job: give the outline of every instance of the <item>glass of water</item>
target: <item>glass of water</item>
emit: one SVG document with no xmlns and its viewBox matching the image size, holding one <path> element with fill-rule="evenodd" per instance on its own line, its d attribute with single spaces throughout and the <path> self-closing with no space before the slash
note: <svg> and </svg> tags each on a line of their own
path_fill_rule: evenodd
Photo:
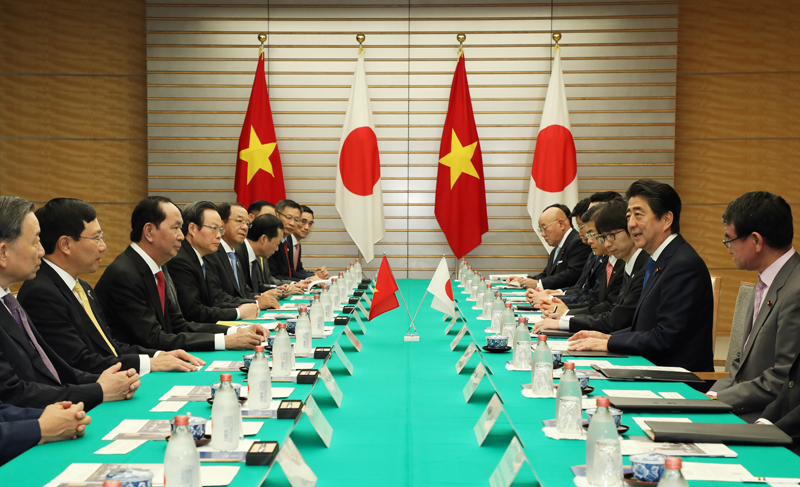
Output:
<svg viewBox="0 0 800 487">
<path fill-rule="evenodd" d="M 596 449 L 594 455 L 595 475 L 593 479 L 589 479 L 591 485 L 596 486 L 610 487 L 621 486 L 623 473 L 621 449 L 619 439 L 601 439 L 596 441 Z"/>
</svg>

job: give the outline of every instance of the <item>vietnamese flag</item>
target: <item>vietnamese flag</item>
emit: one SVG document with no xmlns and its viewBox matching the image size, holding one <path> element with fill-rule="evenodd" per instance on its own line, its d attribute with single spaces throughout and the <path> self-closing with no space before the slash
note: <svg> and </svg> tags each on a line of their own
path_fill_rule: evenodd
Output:
<svg viewBox="0 0 800 487">
<path fill-rule="evenodd" d="M 275 203 L 285 198 L 285 190 L 282 169 L 272 116 L 264 69 L 264 50 L 260 48 L 258 62 L 248 107 L 239 141 L 234 187 L 237 197 L 237 201 L 247 207 L 254 201 L 262 199 Z"/>
<path fill-rule="evenodd" d="M 377 275 L 375 289 L 373 295 L 372 302 L 368 319 L 370 320 L 386 312 L 399 307 L 399 303 L 395 294 L 399 289 L 389 266 L 386 256 L 384 255 Z"/>
<path fill-rule="evenodd" d="M 546 208 L 554 204 L 563 204 L 570 208 L 577 204 L 578 198 L 576 149 L 571 130 L 560 56 L 560 48 L 556 46 L 556 50 L 534 153 L 527 207 L 534 229 L 538 233 L 538 221 L 541 214 Z M 540 235 L 538 236 L 549 253 L 551 249 Z"/>
<path fill-rule="evenodd" d="M 451 88 L 448 110 L 444 125 L 440 149 L 435 202 L 435 216 L 455 256 L 459 259 L 479 245 L 481 241 L 481 236 L 488 231 L 488 223 L 482 157 L 478 135 L 474 118 L 465 65 L 463 52 L 459 57 Z"/>
</svg>

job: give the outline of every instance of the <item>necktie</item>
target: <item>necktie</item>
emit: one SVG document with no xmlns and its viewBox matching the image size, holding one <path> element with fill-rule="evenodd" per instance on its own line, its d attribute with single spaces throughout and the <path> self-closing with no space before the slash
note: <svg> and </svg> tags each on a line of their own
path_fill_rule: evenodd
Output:
<svg viewBox="0 0 800 487">
<path fill-rule="evenodd" d="M 753 318 L 749 325 L 747 333 L 747 338 L 744 343 L 743 350 L 745 349 L 748 342 L 754 324 L 758 316 L 763 299 L 763 295 L 764 291 L 767 287 L 765 283 L 761 279 L 759 275 L 758 282 L 755 288 L 754 297 L 754 309 Z"/>
<path fill-rule="evenodd" d="M 293 260 L 293 270 L 297 270 L 299 254 L 299 250 L 300 244 L 298 243 L 294 245 Z"/>
<path fill-rule="evenodd" d="M 250 272 L 252 287 L 253 285 L 253 292 L 258 293 L 260 292 L 259 277 L 260 270 L 257 259 L 251 262 L 251 274 Z"/>
<path fill-rule="evenodd" d="M 201 266 L 204 278 L 206 278 L 207 277 L 206 270 L 205 262 L 202 262 Z"/>
<path fill-rule="evenodd" d="M 158 292 L 162 310 L 162 314 L 165 313 L 165 280 L 163 272 L 159 270 L 154 276 L 155 276 L 157 283 Z"/>
<path fill-rule="evenodd" d="M 561 248 L 560 246 L 557 246 L 553 254 L 553 256 L 552 263 L 555 265 L 557 263 Z"/>
<path fill-rule="evenodd" d="M 646 286 L 647 281 L 649 278 L 652 272 L 655 265 L 655 261 L 651 258 L 648 263 L 646 267 L 646 271 L 644 279 L 643 288 Z"/>
<path fill-rule="evenodd" d="M 238 289 L 239 287 L 239 280 L 237 269 L 235 252 L 231 251 L 232 252 L 227 252 L 227 254 L 230 260 L 232 267 L 235 279 L 235 284 Z"/>
<path fill-rule="evenodd" d="M 2 299 L 12 316 L 25 333 L 36 350 L 48 370 L 59 384 L 61 384 L 60 378 L 53 364 L 38 342 L 32 330 L 25 314 L 22 308 L 16 299 L 12 294 L 8 293 Z"/>
<path fill-rule="evenodd" d="M 115 356 L 118 356 L 117 352 L 99 324 L 93 312 L 84 289 L 77 280 L 73 289 L 78 295 L 82 304 L 83 308 L 110 349 Z"/>
<path fill-rule="evenodd" d="M 287 265 L 289 269 L 289 277 L 292 277 L 292 268 L 289 262 L 288 246 L 289 245 L 284 242 L 284 248 L 286 256 L 287 261 Z"/>
<path fill-rule="evenodd" d="M 613 266 L 610 261 L 608 261 L 606 266 L 607 282 L 607 286 L 608 286 L 613 270 Z"/>
</svg>

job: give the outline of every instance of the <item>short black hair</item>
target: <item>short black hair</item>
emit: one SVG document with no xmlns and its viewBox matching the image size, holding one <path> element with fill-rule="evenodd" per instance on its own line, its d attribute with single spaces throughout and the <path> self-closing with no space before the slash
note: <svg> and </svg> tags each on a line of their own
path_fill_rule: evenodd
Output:
<svg viewBox="0 0 800 487">
<path fill-rule="evenodd" d="M 283 199 L 277 203 L 275 208 L 277 213 L 283 213 L 286 207 L 292 208 L 302 211 L 301 207 L 298 203 L 293 200 L 287 199 Z"/>
<path fill-rule="evenodd" d="M 791 246 L 793 238 L 793 225 L 791 207 L 782 197 L 769 192 L 759 191 L 745 193 L 731 202 L 727 207 L 722 216 L 723 224 L 732 224 L 736 231 L 737 237 L 746 237 L 755 232 L 759 233 L 769 247 L 780 250 Z"/>
<path fill-rule="evenodd" d="M 602 204 L 602 208 L 596 216 L 595 221 L 595 226 L 598 233 L 605 234 L 618 229 L 625 229 L 626 232 L 629 232 L 627 226 L 627 204 L 623 198 L 618 198 L 606 203 Z"/>
<path fill-rule="evenodd" d="M 612 201 L 616 199 L 621 199 L 624 197 L 617 192 L 611 191 L 606 191 L 602 192 L 597 192 L 591 195 L 589 199 L 591 203 L 608 202 Z"/>
<path fill-rule="evenodd" d="M 310 213 L 313 217 L 314 215 L 314 214 L 313 210 L 309 207 L 305 205 L 301 205 L 301 214 L 304 213 Z"/>
<path fill-rule="evenodd" d="M 0 196 L 0 242 L 13 242 L 22 234 L 22 225 L 24 220 L 34 209 L 34 205 L 28 201 L 22 198 L 14 196 Z"/>
<path fill-rule="evenodd" d="M 251 214 L 259 213 L 264 206 L 275 208 L 275 205 L 265 200 L 257 200 L 250 204 L 247 209 L 248 213 Z"/>
<path fill-rule="evenodd" d="M 86 225 L 97 218 L 96 210 L 85 201 L 72 198 L 56 198 L 49 201 L 34 212 L 41 226 L 40 240 L 46 255 L 54 254 L 58 239 L 65 235 L 74 240 L 78 240 Z"/>
<path fill-rule="evenodd" d="M 561 210 L 564 214 L 566 218 L 566 220 L 570 228 L 572 228 L 572 222 L 570 217 L 571 213 L 569 208 L 565 205 L 561 204 L 552 204 L 544 209 L 542 213 L 547 210 L 551 208 L 557 208 Z"/>
<path fill-rule="evenodd" d="M 162 207 L 162 204 L 174 204 L 174 202 L 168 197 L 154 195 L 143 198 L 136 206 L 133 211 L 131 218 L 131 229 L 130 238 L 132 242 L 137 242 L 141 241 L 143 234 L 143 228 L 147 223 L 151 223 L 158 227 L 166 218 L 166 213 Z"/>
<path fill-rule="evenodd" d="M 608 203 L 599 203 L 593 206 L 592 206 L 586 210 L 581 217 L 581 221 L 585 223 L 588 222 L 592 222 L 596 221 L 597 216 L 601 209 Z"/>
<path fill-rule="evenodd" d="M 248 231 L 247 238 L 252 241 L 257 241 L 262 235 L 266 235 L 268 239 L 273 240 L 278 234 L 278 229 L 284 230 L 284 226 L 281 220 L 274 215 L 268 214 L 257 216 L 253 221 L 252 225 Z"/>
<path fill-rule="evenodd" d="M 680 197 L 674 188 L 668 184 L 659 182 L 651 179 L 641 179 L 631 184 L 626 193 L 627 199 L 629 200 L 634 197 L 639 197 L 645 199 L 651 209 L 659 220 L 668 212 L 672 212 L 673 216 L 673 222 L 671 226 L 671 231 L 676 234 L 680 232 L 680 225 L 681 201 Z"/>
<path fill-rule="evenodd" d="M 581 218 L 581 215 L 589 208 L 590 202 L 590 198 L 584 198 L 577 203 L 573 208 L 572 212 L 569 215 L 570 218 Z"/>
<path fill-rule="evenodd" d="M 227 221 L 230 216 L 232 207 L 237 206 L 243 208 L 245 208 L 243 204 L 236 202 L 231 203 L 222 203 L 216 206 L 216 208 L 220 216 L 223 221 Z"/>
<path fill-rule="evenodd" d="M 201 228 L 204 223 L 204 214 L 205 210 L 212 210 L 217 211 L 217 205 L 209 201 L 198 201 L 187 205 L 183 208 L 182 213 L 183 222 L 182 231 L 184 235 L 188 235 L 188 230 L 189 224 L 193 223 Z"/>
</svg>

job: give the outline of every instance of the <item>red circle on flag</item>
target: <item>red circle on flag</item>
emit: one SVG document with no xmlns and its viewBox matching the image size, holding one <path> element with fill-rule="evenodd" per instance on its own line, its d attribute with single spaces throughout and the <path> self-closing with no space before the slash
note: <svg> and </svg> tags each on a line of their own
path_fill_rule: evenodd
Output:
<svg viewBox="0 0 800 487">
<path fill-rule="evenodd" d="M 339 160 L 339 166 L 343 184 L 351 193 L 361 196 L 368 196 L 373 194 L 373 189 L 380 177 L 380 165 L 377 139 L 373 130 L 369 127 L 359 127 L 349 133 L 341 149 Z"/>
<path fill-rule="evenodd" d="M 534 155 L 531 175 L 536 184 L 536 187 L 544 191 L 554 193 L 563 191 L 577 176 L 577 166 L 575 146 L 571 132 L 566 127 L 559 125 L 550 125 L 538 133 Z"/>
</svg>

